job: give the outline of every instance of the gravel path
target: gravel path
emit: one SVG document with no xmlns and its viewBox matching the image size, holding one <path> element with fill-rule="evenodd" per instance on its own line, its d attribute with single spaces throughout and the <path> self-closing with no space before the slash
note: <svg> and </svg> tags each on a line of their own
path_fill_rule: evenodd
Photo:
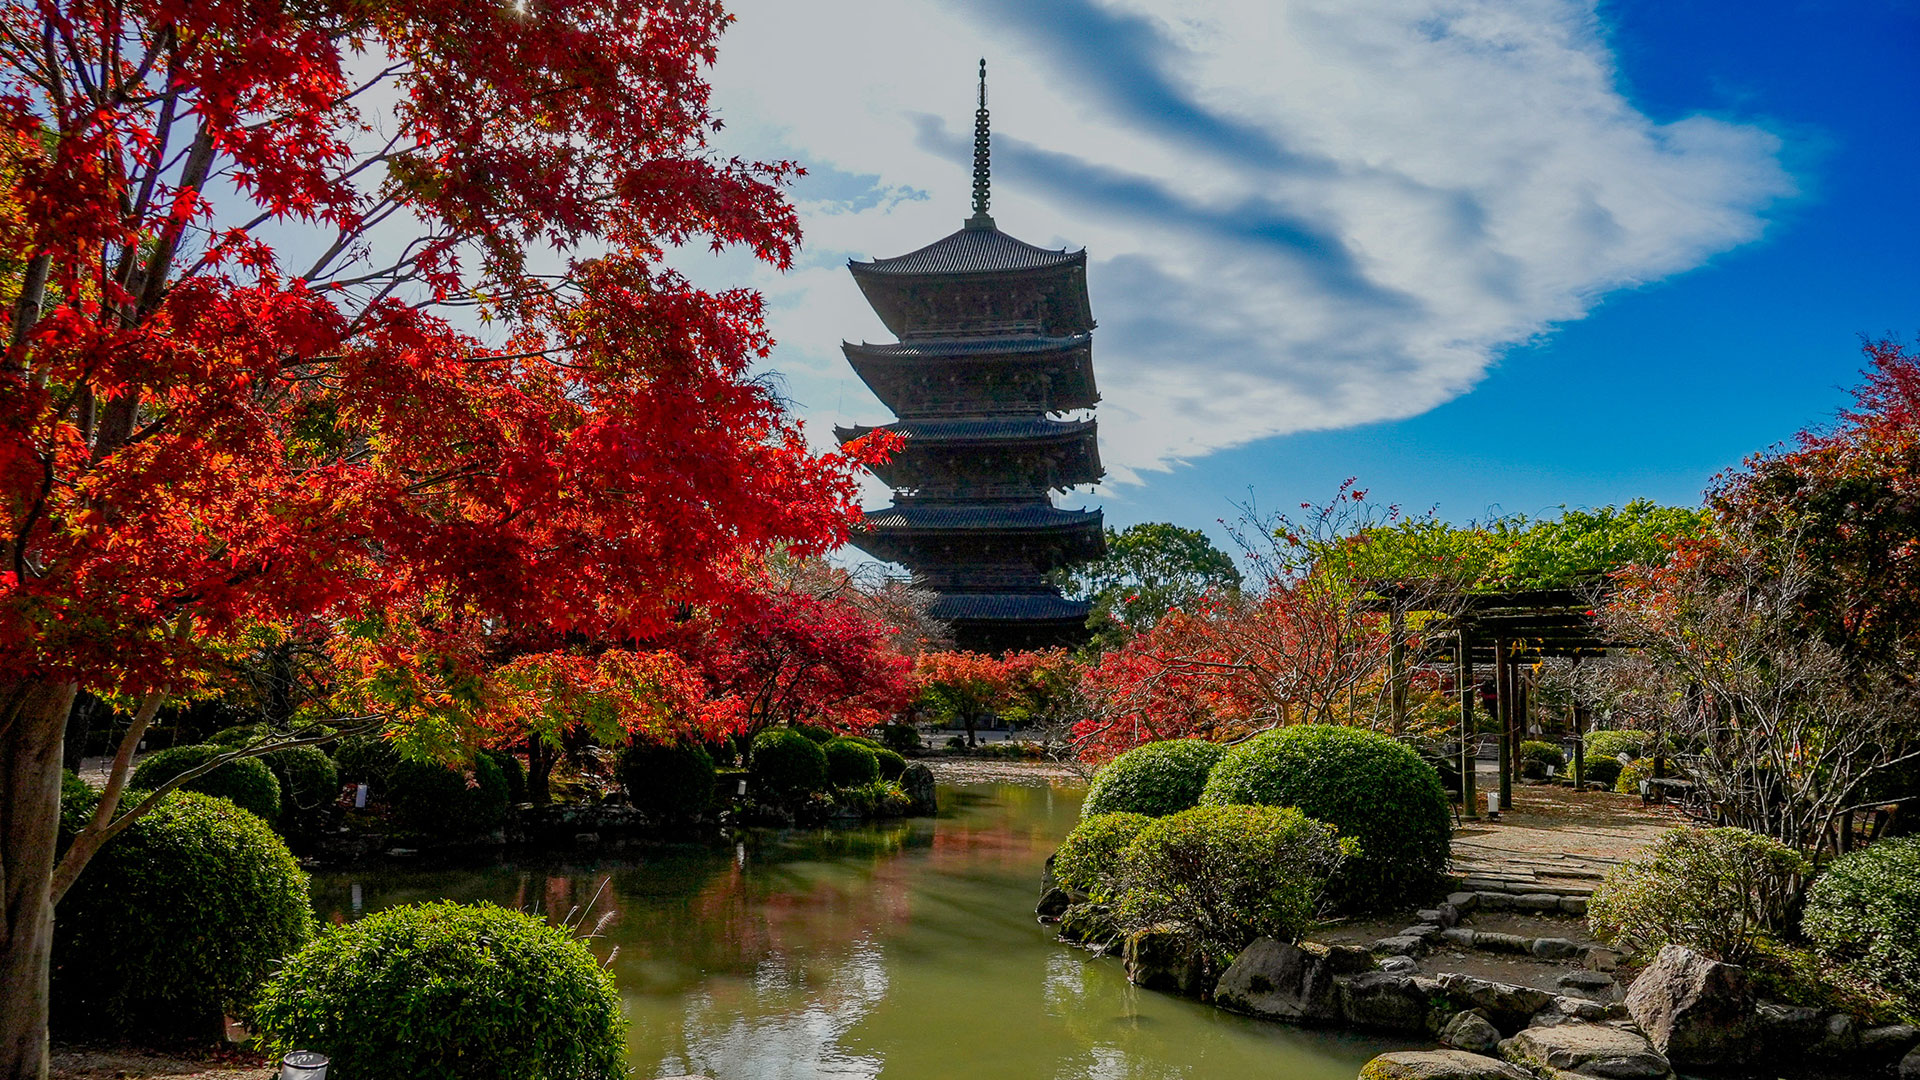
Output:
<svg viewBox="0 0 1920 1080">
<path fill-rule="evenodd" d="M 277 1070 L 262 1063 L 258 1056 L 229 1054 L 210 1057 L 182 1057 L 132 1050 L 55 1047 L 51 1055 L 50 1080 L 196 1080 L 273 1080 Z"/>
<path fill-rule="evenodd" d="M 938 782 L 949 784 L 1006 783 L 1045 785 L 1060 783 L 1086 783 L 1092 771 L 1080 766 L 1048 761 L 1028 761 L 977 759 L 954 756 L 920 758 L 916 760 L 929 766 Z"/>
</svg>

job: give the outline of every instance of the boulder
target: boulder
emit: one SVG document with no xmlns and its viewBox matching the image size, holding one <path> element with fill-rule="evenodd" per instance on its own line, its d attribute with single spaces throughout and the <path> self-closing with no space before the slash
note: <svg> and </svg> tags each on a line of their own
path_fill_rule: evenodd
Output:
<svg viewBox="0 0 1920 1080">
<path fill-rule="evenodd" d="M 1480 931 L 1475 934 L 1475 947 L 1486 950 L 1527 955 L 1531 953 L 1532 939 L 1513 934 L 1484 931 Z"/>
<path fill-rule="evenodd" d="M 1445 943 L 1462 948 L 1472 948 L 1476 939 L 1476 931 L 1466 927 L 1453 927 L 1442 932 L 1442 939 Z"/>
<path fill-rule="evenodd" d="M 1517 910 L 1539 912 L 1555 912 L 1559 910 L 1561 897 L 1557 894 L 1545 893 L 1530 893 L 1514 897 L 1512 904 Z"/>
<path fill-rule="evenodd" d="M 1395 936 L 1404 937 L 1416 937 L 1429 942 L 1438 940 L 1442 932 L 1442 927 L 1436 923 L 1423 922 L 1403 929 Z"/>
<path fill-rule="evenodd" d="M 1055 887 L 1047 890 L 1042 896 L 1036 906 L 1036 916 L 1043 921 L 1056 922 L 1073 903 L 1066 890 Z"/>
<path fill-rule="evenodd" d="M 1669 1062 L 1642 1035 L 1610 1025 L 1574 1022 L 1548 1027 L 1529 1027 L 1499 1045 L 1505 1059 L 1539 1071 L 1555 1070 L 1614 1080 L 1661 1080 L 1671 1074 Z"/>
<path fill-rule="evenodd" d="M 1832 1060 L 1851 1060 L 1857 1057 L 1859 1050 L 1859 1031 L 1852 1016 L 1837 1013 L 1823 1017 L 1818 1038 L 1806 1051 L 1810 1057 Z"/>
<path fill-rule="evenodd" d="M 1575 896 L 1564 896 L 1559 901 L 1559 908 L 1562 913 L 1582 917 L 1586 916 L 1589 902 L 1587 898 Z"/>
<path fill-rule="evenodd" d="M 914 816 L 934 816 L 937 812 L 936 783 L 932 772 L 925 764 L 915 763 L 908 766 L 898 782 L 911 803 L 909 813 Z"/>
<path fill-rule="evenodd" d="M 1059 925 L 1060 940 L 1087 947 L 1097 952 L 1111 952 L 1119 937 L 1119 932 L 1110 908 L 1098 902 L 1072 905 L 1063 913 Z"/>
<path fill-rule="evenodd" d="M 1891 1062 L 1899 1060 L 1920 1041 L 1920 1030 L 1909 1024 L 1892 1024 L 1870 1028 L 1860 1033 L 1859 1047 L 1862 1058 L 1878 1062 Z"/>
<path fill-rule="evenodd" d="M 1560 960 L 1573 958 L 1579 956 L 1583 950 L 1581 946 L 1568 939 L 1548 937 L 1542 937 L 1531 940 L 1530 952 L 1536 957 L 1549 960 Z"/>
<path fill-rule="evenodd" d="M 1458 973 L 1445 973 L 1436 977 L 1436 984 L 1451 1008 L 1456 1010 L 1477 1009 L 1503 1031 L 1516 1031 L 1526 1026 L 1532 1016 L 1554 1004 L 1555 995 L 1534 988 L 1494 982 Z"/>
<path fill-rule="evenodd" d="M 1431 982 L 1420 977 L 1376 972 L 1367 972 L 1338 980 L 1341 1017 L 1355 1027 L 1407 1032 L 1423 1032 L 1427 1030 L 1431 1002 L 1420 983 Z"/>
<path fill-rule="evenodd" d="M 1383 1054 L 1367 1062 L 1361 1069 L 1358 1080 L 1534 1080 L 1529 1074 L 1497 1059 L 1467 1052 L 1449 1049 L 1432 1051 L 1402 1051 Z"/>
<path fill-rule="evenodd" d="M 1394 955 L 1385 957 L 1380 961 L 1379 970 L 1387 973 L 1408 975 L 1418 973 L 1420 964 L 1413 957 L 1404 955 Z"/>
<path fill-rule="evenodd" d="M 1607 1008 L 1600 1003 L 1585 998 L 1566 996 L 1562 996 L 1555 999 L 1554 1008 L 1560 1016 L 1584 1021 L 1595 1022 L 1606 1020 Z"/>
<path fill-rule="evenodd" d="M 1456 1013 L 1443 1024 L 1438 1034 L 1438 1040 L 1445 1046 L 1478 1054 L 1488 1054 L 1496 1051 L 1501 1040 L 1501 1033 L 1481 1012 L 1468 1010 Z"/>
<path fill-rule="evenodd" d="M 1445 902 L 1449 906 L 1454 908 L 1457 912 L 1464 913 L 1470 911 L 1475 905 L 1478 894 L 1471 892 L 1455 892 L 1448 895 Z"/>
<path fill-rule="evenodd" d="M 1341 1016 L 1336 978 L 1338 965 L 1351 962 L 1350 957 L 1316 951 L 1262 937 L 1246 946 L 1222 975 L 1214 990 L 1214 1001 L 1219 1007 L 1264 1018 L 1296 1022 L 1334 1022 Z"/>
<path fill-rule="evenodd" d="M 1916 1049 L 1906 1054 L 1899 1062 L 1897 1073 L 1899 1080 L 1920 1080 L 1920 1049 Z"/>
<path fill-rule="evenodd" d="M 1756 1046 L 1751 1031 L 1756 1009 L 1745 971 L 1739 967 L 1715 961 L 1681 945 L 1669 943 L 1634 981 L 1624 1001 L 1633 1018 L 1659 1051 L 1676 1063 L 1691 1066 L 1737 1064 L 1749 1059 Z"/>
<path fill-rule="evenodd" d="M 1404 956 L 1416 956 L 1424 951 L 1426 943 L 1423 937 L 1413 935 L 1403 934 L 1377 940 L 1371 948 L 1374 953 L 1385 956 L 1399 955 Z"/>
<path fill-rule="evenodd" d="M 1134 932 L 1126 936 L 1124 943 L 1125 970 L 1129 981 L 1144 988 L 1197 996 L 1204 990 L 1205 961 L 1194 936 L 1186 927 L 1174 924 L 1163 924 Z"/>
<path fill-rule="evenodd" d="M 1453 927 L 1457 924 L 1459 916 L 1457 910 L 1448 905 L 1443 905 L 1437 908 L 1423 909 L 1416 912 L 1416 919 L 1422 924 L 1434 924 L 1444 929 Z"/>
</svg>

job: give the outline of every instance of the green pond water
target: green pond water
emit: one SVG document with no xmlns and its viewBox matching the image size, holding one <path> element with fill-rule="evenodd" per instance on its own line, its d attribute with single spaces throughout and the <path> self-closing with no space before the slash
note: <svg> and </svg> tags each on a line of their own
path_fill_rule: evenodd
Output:
<svg viewBox="0 0 1920 1080">
<path fill-rule="evenodd" d="M 1353 1080 L 1362 1062 L 1394 1043 L 1253 1021 L 1128 984 L 1119 963 L 1061 945 L 1031 916 L 1044 860 L 1077 819 L 1081 787 L 996 784 L 940 788 L 941 817 L 851 829 L 761 835 L 735 848 L 667 849 L 617 860 L 516 863 L 479 870 L 381 869 L 316 875 L 313 892 L 320 917 L 338 922 L 394 904 L 431 899 L 484 900 L 559 917 L 588 904 L 587 924 L 613 913 L 592 948 L 611 963 L 630 1018 L 629 1057 L 638 1078 L 702 1074 L 725 1080 L 1044 1078 L 1099 1080 Z"/>
</svg>

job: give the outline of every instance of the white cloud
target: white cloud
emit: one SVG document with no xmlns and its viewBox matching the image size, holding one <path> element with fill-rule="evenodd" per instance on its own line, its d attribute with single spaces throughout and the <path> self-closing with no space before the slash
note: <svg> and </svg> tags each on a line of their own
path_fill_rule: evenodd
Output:
<svg viewBox="0 0 1920 1080">
<path fill-rule="evenodd" d="M 1679 273 L 1760 235 L 1766 206 L 1793 191 L 1770 132 L 1702 115 L 1661 122 L 1642 115 L 1620 94 L 1603 30 L 1590 4 L 1548 0 L 1071 0 L 1039 5 L 1028 0 L 738 0 L 714 78 L 728 152 L 797 157 L 815 171 L 796 191 L 808 240 L 801 268 L 783 277 L 749 270 L 769 299 L 779 367 L 820 439 L 833 424 L 888 418 L 837 352 L 840 339 L 888 340 L 843 267 L 845 259 L 897 255 L 952 232 L 967 214 L 975 59 L 989 57 L 995 144 L 994 214 L 1003 230 L 1035 244 L 1089 248 L 1103 456 L 1117 480 L 1269 436 L 1415 415 L 1470 389 L 1501 350 L 1582 316 L 1607 293 Z"/>
</svg>

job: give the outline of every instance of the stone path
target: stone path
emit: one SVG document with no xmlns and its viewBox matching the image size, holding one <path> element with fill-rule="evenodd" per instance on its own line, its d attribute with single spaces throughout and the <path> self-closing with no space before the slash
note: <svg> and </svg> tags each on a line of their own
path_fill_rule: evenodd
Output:
<svg viewBox="0 0 1920 1080">
<path fill-rule="evenodd" d="M 1636 797 L 1597 792 L 1580 792 L 1545 785 L 1515 787 L 1515 805 L 1496 821 L 1470 820 L 1454 832 L 1452 871 L 1470 889 L 1588 895 L 1609 870 L 1636 855 L 1664 831 L 1684 821 L 1677 815 L 1641 807 Z"/>
</svg>

